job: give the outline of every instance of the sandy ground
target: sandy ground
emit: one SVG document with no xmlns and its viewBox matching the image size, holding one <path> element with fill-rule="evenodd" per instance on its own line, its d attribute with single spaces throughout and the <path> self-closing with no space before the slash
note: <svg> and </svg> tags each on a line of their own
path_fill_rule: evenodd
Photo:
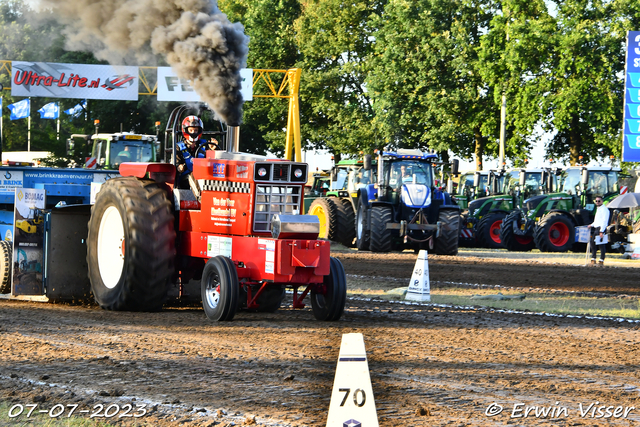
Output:
<svg viewBox="0 0 640 427">
<path fill-rule="evenodd" d="M 342 334 L 358 332 L 364 337 L 380 426 L 565 426 L 640 425 L 639 323 L 508 313 L 381 301 L 355 296 L 349 298 L 344 316 L 337 323 L 316 322 L 309 308 L 293 311 L 288 303 L 274 314 L 239 312 L 231 323 L 210 323 L 199 306 L 171 306 L 158 313 L 106 312 L 94 306 L 76 306 L 0 300 L 0 399 L 12 407 L 36 405 L 37 412 L 63 408 L 65 417 L 75 404 L 77 414 L 86 417 L 104 407 L 96 418 L 118 424 L 166 426 L 228 426 L 232 425 L 325 426 Z M 429 257 L 431 286 L 464 283 L 640 295 L 637 266 L 613 260 L 604 268 L 584 268 L 581 255 L 545 258 L 542 254 L 511 257 L 503 252 L 463 252 L 457 257 Z M 380 255 L 335 251 L 345 266 L 349 284 L 368 282 L 373 289 L 391 289 L 410 276 L 417 255 L 410 253 Z M 27 425 L 26 413 L 11 419 L 8 413 L 0 413 L 0 425 Z M 114 416 L 105 418 L 106 407 Z"/>
</svg>

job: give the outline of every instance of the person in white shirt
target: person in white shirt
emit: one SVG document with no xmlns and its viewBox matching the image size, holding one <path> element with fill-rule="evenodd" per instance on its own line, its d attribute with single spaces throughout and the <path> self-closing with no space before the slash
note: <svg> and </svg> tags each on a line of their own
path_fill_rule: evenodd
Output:
<svg viewBox="0 0 640 427">
<path fill-rule="evenodd" d="M 598 261 L 598 266 L 603 266 L 606 252 L 606 245 L 608 242 L 608 237 L 606 234 L 606 229 L 609 223 L 610 213 L 608 208 L 603 203 L 603 198 L 600 196 L 596 196 L 595 201 L 597 208 L 594 221 L 588 227 L 593 229 L 591 233 L 591 253 L 592 257 L 591 261 L 591 265 L 596 265 L 596 255 L 599 248 L 601 252 L 601 257 Z"/>
</svg>

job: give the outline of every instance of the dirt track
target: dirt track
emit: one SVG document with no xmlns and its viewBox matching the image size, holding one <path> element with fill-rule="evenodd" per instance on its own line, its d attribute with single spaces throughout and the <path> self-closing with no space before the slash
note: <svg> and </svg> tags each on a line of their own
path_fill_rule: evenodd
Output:
<svg viewBox="0 0 640 427">
<path fill-rule="evenodd" d="M 308 308 L 297 312 L 287 307 L 273 314 L 239 312 L 233 322 L 211 324 L 199 307 L 170 307 L 159 313 L 116 313 L 88 307 L 7 301 L 0 301 L 0 397 L 11 405 L 36 403 L 47 411 L 58 403 L 78 403 L 78 409 L 92 410 L 95 404 L 146 404 L 146 415 L 134 421 L 155 425 L 231 425 L 324 426 L 342 333 L 360 332 L 364 335 L 380 426 L 595 425 L 640 425 L 639 325 L 635 323 L 464 310 L 350 298 L 343 318 L 337 323 L 318 323 Z M 637 268 L 586 269 L 577 266 L 497 259 L 429 257 L 432 286 L 444 286 L 448 282 L 640 294 Z M 350 278 L 366 275 L 374 288 L 397 288 L 398 282 L 374 277 L 409 278 L 416 258 L 414 254 L 371 255 L 338 253 Z M 536 417 L 533 408 L 527 417 L 509 418 L 524 414 L 525 406 L 555 408 L 556 419 Z M 594 407 L 612 406 L 610 418 L 595 418 L 579 413 L 594 402 Z M 25 416 L 9 420 L 7 413 L 0 413 L 0 424 L 23 425 Z M 505 408 L 501 414 L 490 417 L 485 413 L 495 409 L 494 402 Z M 133 422 L 131 418 L 121 418 L 118 422 Z"/>
</svg>

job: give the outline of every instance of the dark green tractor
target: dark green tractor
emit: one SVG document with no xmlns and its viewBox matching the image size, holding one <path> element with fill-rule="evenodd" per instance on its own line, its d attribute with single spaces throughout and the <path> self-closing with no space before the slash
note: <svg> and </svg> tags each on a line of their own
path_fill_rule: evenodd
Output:
<svg viewBox="0 0 640 427">
<path fill-rule="evenodd" d="M 603 196 L 606 204 L 619 194 L 619 168 L 578 166 L 568 168 L 563 171 L 556 170 L 552 176 L 560 176 L 559 192 L 531 197 L 523 201 L 522 206 L 511 213 L 503 222 L 501 229 L 501 237 L 506 248 L 513 251 L 526 251 L 535 247 L 544 252 L 564 252 L 573 248 L 576 241 L 576 227 L 591 224 L 595 215 L 594 198 L 598 195 Z M 626 232 L 621 229 L 619 239 L 626 238 Z"/>
<path fill-rule="evenodd" d="M 476 171 L 474 172 L 466 172 L 461 174 L 455 194 L 453 198 L 463 211 L 468 209 L 468 204 L 472 201 L 478 198 L 487 196 L 490 186 L 489 182 L 490 172 L 486 171 Z"/>
<path fill-rule="evenodd" d="M 481 197 L 469 203 L 468 211 L 463 214 L 463 231 L 461 231 L 461 238 L 466 244 L 490 248 L 503 248 L 503 243 L 500 234 L 500 229 L 503 221 L 524 199 L 550 191 L 545 181 L 549 173 L 544 169 L 514 169 L 506 170 L 489 171 L 489 175 L 487 191 L 490 195 L 485 197 Z"/>
</svg>

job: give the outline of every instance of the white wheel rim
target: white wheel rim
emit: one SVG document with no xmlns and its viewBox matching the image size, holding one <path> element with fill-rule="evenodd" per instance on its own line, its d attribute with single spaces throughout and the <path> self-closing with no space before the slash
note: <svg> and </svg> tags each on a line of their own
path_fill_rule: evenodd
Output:
<svg viewBox="0 0 640 427">
<path fill-rule="evenodd" d="M 220 285 L 219 280 L 217 276 L 213 274 L 207 278 L 205 293 L 205 297 L 208 305 L 213 309 L 217 308 L 220 301 Z"/>
<path fill-rule="evenodd" d="M 362 235 L 364 226 L 363 222 L 364 220 L 363 215 L 363 211 L 362 213 L 360 208 L 358 211 L 357 226 L 357 237 L 360 241 L 362 239 Z"/>
<path fill-rule="evenodd" d="M 117 285 L 121 278 L 124 264 L 125 242 L 123 222 L 120 213 L 116 207 L 112 205 L 107 208 L 102 216 L 99 228 L 97 246 L 97 256 L 100 275 L 104 285 L 109 289 L 113 289 Z"/>
</svg>

